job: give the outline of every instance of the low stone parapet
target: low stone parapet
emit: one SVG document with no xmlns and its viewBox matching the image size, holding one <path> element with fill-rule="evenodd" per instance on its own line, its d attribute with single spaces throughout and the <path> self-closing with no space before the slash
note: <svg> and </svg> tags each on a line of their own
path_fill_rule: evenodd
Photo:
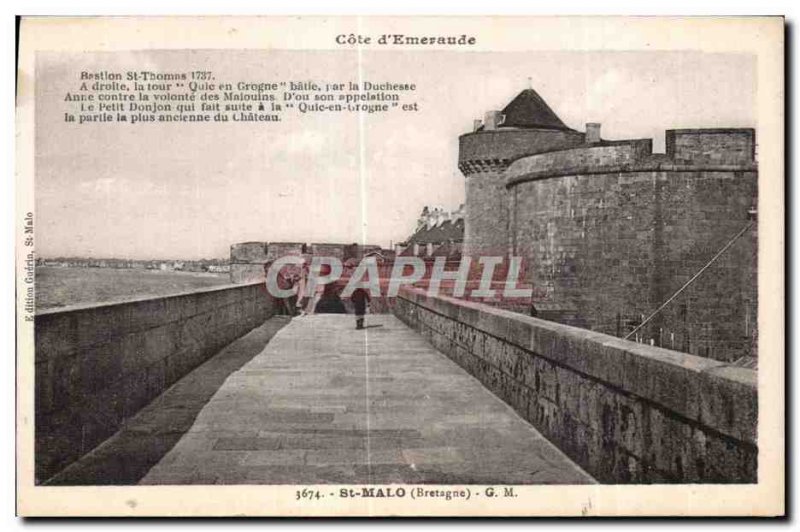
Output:
<svg viewBox="0 0 800 532">
<path fill-rule="evenodd" d="M 730 366 L 722 362 L 628 341 L 604 334 L 534 318 L 472 302 L 445 297 L 430 297 L 422 289 L 403 287 L 394 306 L 395 314 L 517 411 L 563 451 L 602 483 L 749 483 L 757 481 L 757 374 L 754 370 Z"/>
<path fill-rule="evenodd" d="M 35 409 L 36 482 L 43 482 L 116 432 L 124 422 L 163 391 L 226 345 L 260 325 L 274 313 L 272 299 L 267 297 L 263 283 L 217 287 L 163 297 L 140 299 L 118 303 L 75 306 L 38 312 L 35 318 Z"/>
</svg>

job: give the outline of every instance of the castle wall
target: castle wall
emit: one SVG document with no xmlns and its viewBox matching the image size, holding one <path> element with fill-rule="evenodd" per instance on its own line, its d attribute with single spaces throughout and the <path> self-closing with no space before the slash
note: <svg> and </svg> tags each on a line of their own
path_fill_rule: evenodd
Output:
<svg viewBox="0 0 800 532">
<path fill-rule="evenodd" d="M 466 163 L 477 160 L 505 159 L 512 161 L 523 156 L 563 149 L 584 143 L 585 134 L 574 131 L 536 129 L 501 129 L 475 132 L 461 135 L 459 139 L 459 163 Z"/>
<path fill-rule="evenodd" d="M 698 141 L 703 135 L 676 135 L 675 153 L 698 154 L 699 161 L 676 161 L 663 156 L 646 156 L 650 148 L 635 142 L 562 151 L 520 159 L 507 170 L 511 215 L 510 239 L 513 252 L 526 258 L 528 279 L 534 286 L 537 305 L 568 323 L 619 336 L 628 333 L 695 274 L 748 222 L 748 209 L 755 204 L 757 175 L 752 159 L 741 163 L 741 143 L 734 137 L 733 147 L 721 156 L 708 156 L 718 148 L 721 135 L 714 133 L 710 147 Z M 744 355 L 755 355 L 756 302 L 756 238 L 754 225 L 709 269 L 639 333 L 639 341 L 721 360 L 734 360 Z"/>
<path fill-rule="evenodd" d="M 544 176 L 556 175 L 564 172 L 575 173 L 585 172 L 590 173 L 600 168 L 631 165 L 652 153 L 652 139 L 642 139 L 622 142 L 605 143 L 594 146 L 584 146 L 527 157 L 517 160 L 511 173 L 515 176 L 521 176 L 525 179 L 534 172 Z"/>
<path fill-rule="evenodd" d="M 306 253 L 308 247 L 305 243 L 289 242 L 270 242 L 267 247 L 266 261 L 273 261 L 287 255 L 298 255 Z"/>
<path fill-rule="evenodd" d="M 745 164 L 755 160 L 755 131 L 751 129 L 703 129 L 687 130 L 667 130 L 666 135 L 666 151 L 668 156 L 677 160 L 690 160 L 696 163 L 712 163 Z"/>
<path fill-rule="evenodd" d="M 264 242 L 246 242 L 232 245 L 230 255 L 230 279 L 232 284 L 239 284 L 265 281 L 264 264 L 286 255 L 297 255 L 305 253 L 307 247 L 305 243 L 283 242 L 270 243 Z"/>
<path fill-rule="evenodd" d="M 352 246 L 347 244 L 312 243 L 310 246 L 310 252 L 313 256 L 326 257 L 334 257 L 339 259 L 340 261 L 345 260 L 347 254 L 353 255 Z"/>
<path fill-rule="evenodd" d="M 231 283 L 238 284 L 265 281 L 265 264 L 287 255 L 293 255 L 297 256 L 306 254 L 316 257 L 334 257 L 342 261 L 352 258 L 360 259 L 363 254 L 373 251 L 380 251 L 382 247 L 375 245 L 343 244 L 335 243 L 314 243 L 310 244 L 294 242 L 246 242 L 232 245 L 230 256 L 230 273 Z"/>
<path fill-rule="evenodd" d="M 465 255 L 476 257 L 480 255 L 505 255 L 508 251 L 508 208 L 503 176 L 504 164 L 489 164 L 482 166 L 483 171 L 473 171 L 466 180 L 466 201 L 469 207 L 465 215 L 464 237 L 465 241 L 464 250 Z"/>
<path fill-rule="evenodd" d="M 508 250 L 508 197 L 505 189 L 504 172 L 513 161 L 523 156 L 576 146 L 583 142 L 584 135 L 573 131 L 500 129 L 489 131 L 482 131 L 460 136 L 459 168 L 466 177 L 465 248 L 463 253 L 470 255 L 506 254 Z"/>
</svg>

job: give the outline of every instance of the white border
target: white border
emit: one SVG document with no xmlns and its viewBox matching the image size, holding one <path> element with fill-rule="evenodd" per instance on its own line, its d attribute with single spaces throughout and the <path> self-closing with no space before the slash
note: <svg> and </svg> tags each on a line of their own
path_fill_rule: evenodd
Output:
<svg viewBox="0 0 800 532">
<path fill-rule="evenodd" d="M 586 2 L 539 4 L 521 9 L 518 3 L 498 0 L 479 8 L 467 6 L 433 6 L 431 2 L 403 1 L 403 14 L 439 13 L 468 14 L 515 13 L 543 14 L 548 13 L 571 14 L 630 14 L 634 8 L 637 14 L 782 14 L 795 15 L 797 8 L 794 2 L 775 2 L 729 1 L 722 4 L 709 4 L 687 1 L 674 1 L 667 3 L 637 3 L 606 1 L 602 3 Z M 223 3 L 200 1 L 179 5 L 171 5 L 160 2 L 143 0 L 138 2 L 125 1 L 112 3 L 96 2 L 71 3 L 55 2 L 17 2 L 9 4 L 10 10 L 5 19 L 6 24 L 5 57 L 9 62 L 6 72 L 13 72 L 14 44 L 12 39 L 14 22 L 11 15 L 15 13 L 36 14 L 175 14 L 205 13 L 234 14 L 263 13 L 268 10 L 272 13 L 329 13 L 332 4 L 324 2 L 293 3 L 267 7 L 234 0 Z M 6 104 L 3 108 L 6 126 L 3 130 L 4 139 L 6 176 L 13 176 L 14 147 L 13 110 L 14 92 L 13 77 L 9 76 L 1 89 Z M 14 218 L 5 217 L 6 229 L 0 233 L 5 240 L 6 260 L 2 261 L 6 282 L 3 286 L 6 301 L 14 297 L 13 277 L 13 260 Z M 337 14 L 358 13 L 364 14 L 399 12 L 391 9 L 377 7 L 371 2 L 350 2 L 343 6 L 337 6 Z M 13 471 L 7 458 L 2 500 L 11 506 L 14 500 L 12 483 Z M 12 179 L 6 179 L 2 184 L 5 194 L 0 195 L 7 202 L 5 212 L 13 212 L 14 185 Z M 8 320 L 3 320 L 3 337 L 9 341 L 9 352 L 13 353 L 14 316 L 9 311 Z M 10 393 L 6 397 L 6 408 L 1 410 L 5 415 L 6 427 L 10 427 L 14 421 L 13 400 Z M 14 452 L 14 433 L 7 430 L 2 444 L 7 457 Z M 8 389 L 13 389 L 13 358 L 9 356 Z M 793 146 L 786 148 L 795 151 L 799 140 L 795 137 Z M 10 506 L 3 514 L 8 517 L 14 512 Z M 21 522 L 12 520 L 17 527 Z"/>
</svg>

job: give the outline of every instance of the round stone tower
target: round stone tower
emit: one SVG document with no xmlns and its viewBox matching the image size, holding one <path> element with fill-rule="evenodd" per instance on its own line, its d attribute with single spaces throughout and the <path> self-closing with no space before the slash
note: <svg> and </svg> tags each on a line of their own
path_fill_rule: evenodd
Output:
<svg viewBox="0 0 800 532">
<path fill-rule="evenodd" d="M 755 158 L 755 132 L 751 129 L 703 129 L 666 131 L 666 154 L 653 154 L 651 139 L 607 141 L 599 137 L 599 126 L 588 127 L 586 145 L 518 158 L 503 174 L 510 196 L 510 248 L 529 264 L 527 281 L 535 287 L 538 316 L 662 347 L 726 361 L 756 357 L 757 308 L 756 273 L 757 242 L 754 207 L 757 199 L 757 164 Z"/>
<path fill-rule="evenodd" d="M 466 201 L 464 247 L 464 254 L 468 256 L 491 255 L 505 255 L 509 250 L 509 198 L 505 183 L 505 171 L 513 161 L 522 157 L 557 150 L 562 150 L 583 144 L 585 135 L 566 126 L 539 95 L 532 89 L 525 89 L 501 111 L 488 111 L 483 121 L 476 120 L 473 132 L 462 135 L 459 140 L 459 168 L 466 178 Z"/>
<path fill-rule="evenodd" d="M 754 207 L 757 199 L 758 170 L 755 155 L 755 131 L 751 129 L 699 129 L 666 131 L 666 154 L 652 153 L 652 139 L 603 140 L 598 123 L 587 123 L 585 134 L 567 127 L 534 90 L 524 90 L 501 111 L 491 111 L 475 124 L 474 131 L 460 136 L 459 167 L 466 178 L 464 256 L 494 255 L 522 257 L 525 279 L 534 289 L 533 301 L 540 317 L 714 359 L 750 363 L 757 358 L 756 224 Z"/>
</svg>

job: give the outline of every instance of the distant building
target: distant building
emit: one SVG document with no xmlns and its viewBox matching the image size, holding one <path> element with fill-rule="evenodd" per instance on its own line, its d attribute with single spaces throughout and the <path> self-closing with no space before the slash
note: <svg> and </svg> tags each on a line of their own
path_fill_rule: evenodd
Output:
<svg viewBox="0 0 800 532">
<path fill-rule="evenodd" d="M 460 260 L 464 238 L 464 206 L 463 204 L 455 211 L 449 212 L 440 207 L 424 207 L 417 222 L 417 229 L 406 241 L 397 245 L 395 251 L 398 256 L 414 256 L 428 258 L 443 256 L 451 260 Z"/>
</svg>

